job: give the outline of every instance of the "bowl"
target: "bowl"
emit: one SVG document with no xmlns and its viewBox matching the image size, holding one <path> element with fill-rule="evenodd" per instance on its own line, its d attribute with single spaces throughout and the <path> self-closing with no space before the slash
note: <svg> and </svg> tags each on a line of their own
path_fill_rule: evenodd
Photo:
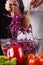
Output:
<svg viewBox="0 0 43 65">
<path fill-rule="evenodd" d="M 1 47 L 4 54 L 5 55 L 6 55 L 7 49 L 11 47 L 12 46 L 16 46 L 17 45 L 22 47 L 24 51 L 25 54 L 30 53 L 34 53 L 35 55 L 38 51 L 40 44 L 35 40 L 29 40 L 31 39 L 27 40 L 20 40 L 9 38 L 11 39 L 1 39 Z"/>
</svg>

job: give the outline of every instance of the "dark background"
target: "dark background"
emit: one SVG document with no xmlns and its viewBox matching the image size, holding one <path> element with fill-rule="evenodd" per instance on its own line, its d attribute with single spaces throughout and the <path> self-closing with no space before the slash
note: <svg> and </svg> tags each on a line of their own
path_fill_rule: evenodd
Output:
<svg viewBox="0 0 43 65">
<path fill-rule="evenodd" d="M 2 15 L 4 14 L 7 15 L 5 14 L 9 14 L 5 9 L 5 4 L 6 0 L 0 0 L 0 38 L 7 38 L 11 36 L 10 33 L 9 35 L 7 31 L 9 30 L 5 29 L 9 26 L 11 20 L 13 19 L 6 16 Z"/>
<path fill-rule="evenodd" d="M 10 13 L 5 10 L 5 6 L 6 0 L 0 0 L 0 14 L 5 14 Z"/>
<path fill-rule="evenodd" d="M 8 14 L 8 13 L 5 9 L 5 4 L 6 0 L 0 0 L 0 39 L 5 38 L 11 37 L 7 34 L 7 31 L 6 27 L 10 24 L 11 18 L 9 18 L 3 15 L 4 14 Z M 0 45 L 0 55 L 3 55 L 2 50 Z"/>
</svg>

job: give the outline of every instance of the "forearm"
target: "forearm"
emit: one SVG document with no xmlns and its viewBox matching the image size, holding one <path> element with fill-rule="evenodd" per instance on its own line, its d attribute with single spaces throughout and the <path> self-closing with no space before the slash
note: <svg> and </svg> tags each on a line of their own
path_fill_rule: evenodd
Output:
<svg viewBox="0 0 43 65">
<path fill-rule="evenodd" d="M 30 15 L 26 15 L 22 22 L 22 26 L 26 28 L 28 28 L 30 25 Z"/>
</svg>

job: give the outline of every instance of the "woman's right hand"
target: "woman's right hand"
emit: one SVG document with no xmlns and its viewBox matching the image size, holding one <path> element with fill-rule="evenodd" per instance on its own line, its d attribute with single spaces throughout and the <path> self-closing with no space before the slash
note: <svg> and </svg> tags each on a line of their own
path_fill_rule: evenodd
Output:
<svg viewBox="0 0 43 65">
<path fill-rule="evenodd" d="M 9 12 L 11 12 L 12 7 L 11 9 L 12 3 L 10 3 L 10 0 L 7 0 L 5 4 L 5 9 Z"/>
<path fill-rule="evenodd" d="M 9 13 L 10 11 L 10 15 L 12 12 L 12 16 L 15 12 L 15 14 L 18 13 L 19 13 L 19 5 L 17 0 L 7 0 L 5 4 L 5 8 Z"/>
</svg>

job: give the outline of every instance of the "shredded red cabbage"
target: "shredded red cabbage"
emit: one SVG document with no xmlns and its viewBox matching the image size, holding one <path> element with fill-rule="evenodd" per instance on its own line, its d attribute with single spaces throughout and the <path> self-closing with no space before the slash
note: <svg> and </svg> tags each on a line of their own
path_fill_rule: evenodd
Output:
<svg viewBox="0 0 43 65">
<path fill-rule="evenodd" d="M 23 49 L 25 54 L 30 53 L 34 53 L 35 54 L 38 48 L 38 46 L 34 41 L 30 40 L 22 42 L 18 42 L 18 46 L 19 44 Z"/>
<path fill-rule="evenodd" d="M 10 32 L 12 36 L 13 37 L 17 37 L 18 33 L 18 31 L 22 31 L 24 33 L 26 32 L 24 31 L 29 32 L 29 28 L 27 29 L 23 28 L 21 24 L 21 23 L 25 16 L 24 14 L 18 14 L 20 15 L 15 15 L 12 21 L 11 22 L 11 23 L 7 28 Z M 30 27 L 31 29 L 31 24 Z"/>
<path fill-rule="evenodd" d="M 16 40 L 11 40 L 11 45 L 12 43 L 11 47 L 13 45 L 17 45 L 22 47 L 24 51 L 25 54 L 30 53 L 34 53 L 34 54 L 38 51 L 39 45 L 39 43 L 35 43 L 37 42 L 32 40 L 28 39 L 30 40 L 18 40 L 20 41 Z"/>
</svg>

